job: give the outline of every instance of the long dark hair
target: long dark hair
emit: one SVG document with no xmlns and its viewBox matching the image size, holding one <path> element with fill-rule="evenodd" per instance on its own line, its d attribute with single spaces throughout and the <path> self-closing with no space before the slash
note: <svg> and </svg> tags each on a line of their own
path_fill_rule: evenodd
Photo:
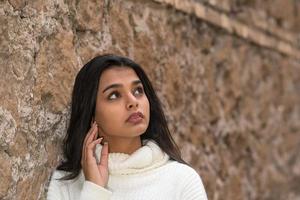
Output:
<svg viewBox="0 0 300 200">
<path fill-rule="evenodd" d="M 150 107 L 150 119 L 148 128 L 141 136 L 141 140 L 150 139 L 154 140 L 163 151 L 169 155 L 171 160 L 175 160 L 181 163 L 187 164 L 182 158 L 179 149 L 171 135 L 167 125 L 166 119 L 162 109 L 161 104 L 154 90 L 150 81 L 142 68 L 137 64 L 131 60 L 125 57 L 108 54 L 107 55 L 97 56 L 84 65 L 79 72 L 76 77 L 72 95 L 71 110 L 71 115 L 66 137 L 65 138 L 63 144 L 64 161 L 56 168 L 70 173 L 61 179 L 68 180 L 75 178 L 79 175 L 81 168 L 81 161 L 83 142 L 86 135 L 89 129 L 92 118 L 95 114 L 95 110 L 98 87 L 100 77 L 104 70 L 114 66 L 132 68 L 136 73 L 143 85 L 145 93 L 149 101 Z"/>
</svg>

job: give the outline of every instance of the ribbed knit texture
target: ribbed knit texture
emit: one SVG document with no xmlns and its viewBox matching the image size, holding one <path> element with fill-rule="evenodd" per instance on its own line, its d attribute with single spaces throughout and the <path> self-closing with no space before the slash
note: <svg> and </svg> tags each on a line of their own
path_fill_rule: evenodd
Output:
<svg viewBox="0 0 300 200">
<path fill-rule="evenodd" d="M 55 171 L 51 179 L 47 196 L 47 200 L 136 200 L 206 200 L 207 198 L 205 190 L 200 177 L 194 169 L 184 164 L 169 160 L 169 156 L 161 150 L 157 144 L 151 140 L 144 140 L 142 147 L 130 155 L 122 153 L 109 153 L 109 179 L 107 189 L 85 180 L 84 175 L 82 171 L 76 179 L 67 181 L 60 181 L 55 179 L 62 177 L 66 172 L 61 171 Z M 98 145 L 96 149 L 96 155 L 99 156 L 102 146 Z"/>
</svg>

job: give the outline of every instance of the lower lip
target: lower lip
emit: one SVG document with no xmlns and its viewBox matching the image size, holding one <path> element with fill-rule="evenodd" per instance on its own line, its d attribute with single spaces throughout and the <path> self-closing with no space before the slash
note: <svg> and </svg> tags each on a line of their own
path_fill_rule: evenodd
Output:
<svg viewBox="0 0 300 200">
<path fill-rule="evenodd" d="M 141 122 L 143 118 L 139 117 L 135 118 L 132 118 L 127 121 L 127 122 L 135 124 L 137 124 Z"/>
</svg>

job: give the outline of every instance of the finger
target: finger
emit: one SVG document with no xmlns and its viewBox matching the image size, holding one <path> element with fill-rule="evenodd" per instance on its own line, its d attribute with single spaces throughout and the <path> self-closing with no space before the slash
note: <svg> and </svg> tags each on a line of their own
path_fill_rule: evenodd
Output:
<svg viewBox="0 0 300 200">
<path fill-rule="evenodd" d="M 98 129 L 97 125 L 94 125 L 94 126 L 90 133 L 89 132 L 89 136 L 87 138 L 86 143 L 87 145 L 93 141 L 94 139 L 94 137 L 98 131 Z"/>
<path fill-rule="evenodd" d="M 86 146 L 86 143 L 90 135 L 95 127 L 95 122 L 91 128 L 90 128 L 85 137 L 83 144 L 83 146 Z"/>
<path fill-rule="evenodd" d="M 95 122 L 93 125 L 89 130 L 85 137 L 82 148 L 82 160 L 85 160 L 86 155 L 85 157 L 85 152 L 87 141 L 93 130 L 94 128 L 95 130 Z"/>
<path fill-rule="evenodd" d="M 88 132 L 86 136 L 85 140 L 86 142 L 89 136 L 92 132 L 96 126 L 96 123 L 94 122 Z"/>
<path fill-rule="evenodd" d="M 95 122 L 94 119 L 92 119 L 90 124 L 91 128 Z"/>
<path fill-rule="evenodd" d="M 101 156 L 99 165 L 107 168 L 108 166 L 108 144 L 109 143 L 105 142 L 102 148 L 101 152 Z"/>
<path fill-rule="evenodd" d="M 96 135 L 95 133 L 93 139 L 96 140 L 98 136 L 98 128 L 99 130 L 98 125 L 96 122 L 97 130 Z"/>
<path fill-rule="evenodd" d="M 85 152 L 84 151 L 85 156 L 85 160 L 88 158 L 86 157 L 88 152 L 87 153 L 87 149 L 90 143 L 91 143 L 96 140 L 93 140 L 95 134 L 98 130 L 97 126 L 95 124 L 93 129 L 88 136 L 86 142 L 84 150 Z"/>
<path fill-rule="evenodd" d="M 99 139 L 93 141 L 88 145 L 86 149 L 87 149 L 87 158 L 91 159 L 92 158 L 96 159 L 94 157 L 94 153 L 96 145 L 100 143 L 103 138 L 99 138 Z"/>
</svg>

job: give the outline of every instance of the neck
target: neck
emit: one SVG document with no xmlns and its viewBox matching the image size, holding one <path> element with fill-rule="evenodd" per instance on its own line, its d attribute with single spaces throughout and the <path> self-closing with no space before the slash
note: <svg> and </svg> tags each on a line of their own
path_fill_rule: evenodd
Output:
<svg viewBox="0 0 300 200">
<path fill-rule="evenodd" d="M 109 153 L 120 153 L 131 154 L 141 147 L 142 145 L 140 136 L 132 138 L 130 138 L 122 137 L 124 138 L 118 137 L 111 137 L 107 138 L 109 150 Z"/>
</svg>

